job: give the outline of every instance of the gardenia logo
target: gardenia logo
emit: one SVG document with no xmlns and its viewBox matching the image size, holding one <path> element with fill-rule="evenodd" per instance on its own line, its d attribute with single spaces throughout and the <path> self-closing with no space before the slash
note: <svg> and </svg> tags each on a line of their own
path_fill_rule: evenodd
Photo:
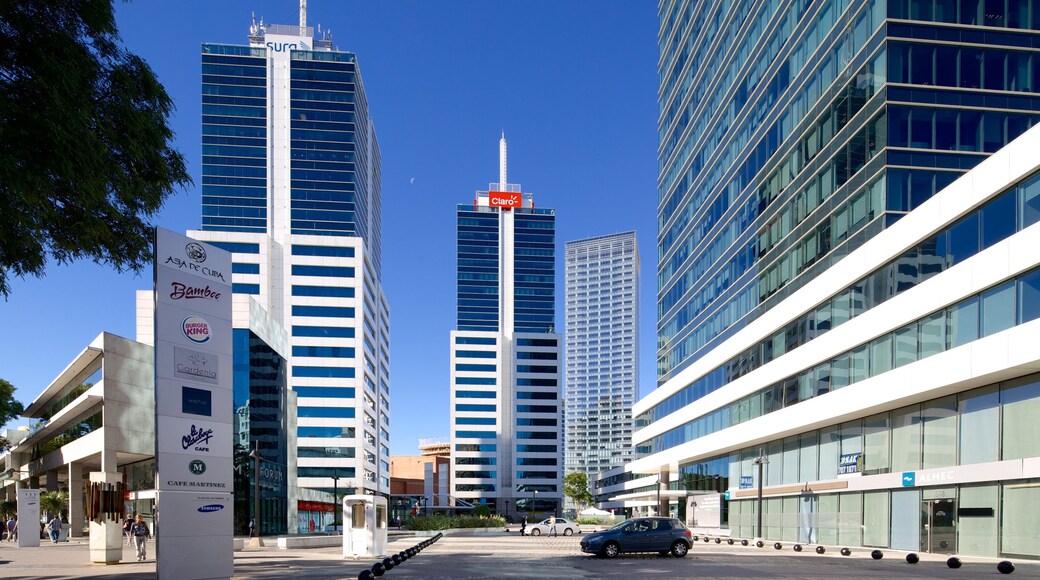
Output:
<svg viewBox="0 0 1040 580">
<path fill-rule="evenodd" d="M 198 512 L 202 513 L 215 512 L 224 509 L 224 505 L 214 504 L 210 504 L 208 505 L 202 506 L 197 509 Z"/>
<path fill-rule="evenodd" d="M 186 338 L 196 343 L 201 344 L 207 342 L 211 337 L 210 326 L 206 320 L 197 316 L 189 316 L 182 321 L 182 331 Z"/>
</svg>

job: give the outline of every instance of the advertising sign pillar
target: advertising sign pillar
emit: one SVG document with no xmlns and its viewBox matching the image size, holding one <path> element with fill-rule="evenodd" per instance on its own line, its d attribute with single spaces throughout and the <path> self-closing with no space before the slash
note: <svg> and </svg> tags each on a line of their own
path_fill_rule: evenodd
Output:
<svg viewBox="0 0 1040 580">
<path fill-rule="evenodd" d="M 18 543 L 19 547 L 40 547 L 39 525 L 40 519 L 40 489 L 17 489 L 17 515 L 19 524 Z"/>
<path fill-rule="evenodd" d="M 156 231 L 154 281 L 155 295 L 155 355 L 156 511 L 155 530 L 158 579 L 163 580 L 195 580 L 232 577 L 233 571 L 233 445 L 232 314 L 231 253 L 158 227 Z"/>
</svg>

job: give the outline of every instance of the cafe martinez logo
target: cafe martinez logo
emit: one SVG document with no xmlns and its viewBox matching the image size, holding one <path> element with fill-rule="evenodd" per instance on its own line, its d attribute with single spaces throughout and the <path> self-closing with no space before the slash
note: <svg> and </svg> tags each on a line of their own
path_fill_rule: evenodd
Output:
<svg viewBox="0 0 1040 580">
<path fill-rule="evenodd" d="M 198 316 L 188 316 L 182 322 L 182 332 L 187 339 L 195 343 L 202 344 L 208 342 L 211 337 L 211 329 L 209 323 L 204 319 Z"/>
<path fill-rule="evenodd" d="M 206 471 L 206 465 L 204 461 L 198 460 L 194 460 L 189 463 L 189 471 L 194 475 L 203 475 Z"/>
<path fill-rule="evenodd" d="M 210 452 L 208 445 L 213 435 L 213 429 L 203 429 L 193 424 L 188 435 L 182 436 L 181 441 L 182 448 L 187 451 L 190 447 L 193 451 Z"/>
<path fill-rule="evenodd" d="M 208 257 L 204 247 L 200 244 L 192 242 L 185 246 L 185 255 L 187 259 L 174 256 L 168 256 L 163 264 L 194 273 L 200 273 L 211 278 L 225 282 L 227 282 L 223 272 L 208 267 L 204 265 Z"/>
<path fill-rule="evenodd" d="M 201 382 L 216 383 L 218 376 L 218 361 L 216 357 L 199 351 L 175 347 L 175 373 L 178 377 L 187 378 Z"/>
</svg>

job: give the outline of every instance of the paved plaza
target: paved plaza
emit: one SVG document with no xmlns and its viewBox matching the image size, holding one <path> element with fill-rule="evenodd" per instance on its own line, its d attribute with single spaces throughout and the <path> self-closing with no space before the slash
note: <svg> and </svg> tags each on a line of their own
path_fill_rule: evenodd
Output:
<svg viewBox="0 0 1040 580">
<path fill-rule="evenodd" d="M 503 533 L 482 535 L 448 535 L 384 575 L 386 580 L 409 579 L 533 579 L 660 578 L 747 579 L 778 578 L 821 580 L 842 577 L 871 580 L 912 579 L 953 579 L 1004 578 L 996 569 L 997 560 L 968 558 L 960 569 L 948 569 L 943 556 L 923 555 L 920 564 L 906 564 L 903 553 L 887 551 L 883 560 L 873 561 L 866 550 L 855 551 L 847 558 L 830 549 L 824 556 L 808 550 L 796 554 L 788 544 L 779 552 L 774 549 L 695 543 L 690 555 L 682 559 L 652 555 L 623 555 L 611 561 L 582 554 L 579 549 L 580 537 L 526 537 Z M 133 561 L 132 548 L 124 547 L 125 564 L 106 566 L 90 565 L 85 541 L 56 544 L 45 542 L 38 548 L 22 548 L 0 542 L 0 579 L 48 578 L 52 580 L 74 578 L 146 579 L 155 577 L 155 559 L 140 563 Z M 235 553 L 235 578 L 252 579 L 304 578 L 308 580 L 357 578 L 359 573 L 371 567 L 375 560 L 344 561 L 338 548 L 285 550 L 269 547 Z M 1017 569 L 1010 578 L 1040 579 L 1040 562 L 1015 562 Z M 397 553 L 425 539 L 417 537 L 398 537 L 390 542 L 390 553 Z M 150 558 L 154 557 L 154 542 L 149 542 Z M 190 553 L 174 557 L 191 558 Z"/>
</svg>

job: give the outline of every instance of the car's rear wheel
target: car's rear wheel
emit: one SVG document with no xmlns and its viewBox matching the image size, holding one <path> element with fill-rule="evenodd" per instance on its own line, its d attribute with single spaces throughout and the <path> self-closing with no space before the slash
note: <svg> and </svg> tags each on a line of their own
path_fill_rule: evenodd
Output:
<svg viewBox="0 0 1040 580">
<path fill-rule="evenodd" d="M 605 544 L 602 550 L 602 555 L 609 559 L 615 558 L 620 552 L 620 546 L 615 542 L 609 542 Z"/>
<path fill-rule="evenodd" d="M 684 557 L 687 553 L 689 549 L 686 543 L 681 541 L 677 541 L 672 545 L 671 552 L 675 557 L 680 558 Z"/>
<path fill-rule="evenodd" d="M 574 533 L 572 529 L 568 528 L 566 528 L 563 533 L 564 536 L 570 536 Z"/>
<path fill-rule="evenodd" d="M 531 535 L 533 536 L 537 536 L 541 535 L 541 533 L 540 529 L 536 528 L 534 528 L 533 530 L 532 528 Z"/>
</svg>

